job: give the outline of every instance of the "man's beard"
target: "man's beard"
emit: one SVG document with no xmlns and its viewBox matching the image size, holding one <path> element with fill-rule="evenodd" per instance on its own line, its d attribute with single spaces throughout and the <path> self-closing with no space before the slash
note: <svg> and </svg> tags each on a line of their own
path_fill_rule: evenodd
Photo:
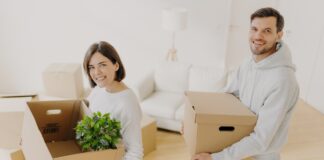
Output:
<svg viewBox="0 0 324 160">
<path fill-rule="evenodd" d="M 271 47 L 267 48 L 263 48 L 262 50 L 258 51 L 253 49 L 253 44 L 250 45 L 250 49 L 254 55 L 260 55 L 271 52 L 272 51 L 276 51 L 276 48 L 277 44 L 275 41 Z"/>
</svg>

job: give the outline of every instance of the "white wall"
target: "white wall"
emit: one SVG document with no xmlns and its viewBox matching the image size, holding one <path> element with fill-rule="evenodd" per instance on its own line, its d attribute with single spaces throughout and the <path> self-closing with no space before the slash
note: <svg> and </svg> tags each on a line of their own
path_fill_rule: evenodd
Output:
<svg viewBox="0 0 324 160">
<path fill-rule="evenodd" d="M 289 0 L 281 0 L 279 6 L 285 16 L 286 14 L 286 40 L 290 47 L 293 54 L 293 59 L 296 64 L 297 68 L 296 76 L 300 86 L 301 91 L 300 95 L 306 102 L 310 104 L 323 113 L 324 113 L 324 101 L 321 95 L 324 90 L 323 79 L 324 81 L 324 72 L 323 68 L 324 56 L 323 58 L 324 50 L 324 21 L 322 17 L 320 17 L 324 15 L 323 5 L 324 7 L 324 2 L 320 0 L 301 1 Z"/>
<path fill-rule="evenodd" d="M 156 63 L 164 59 L 168 50 L 171 46 L 171 33 L 162 29 L 161 24 L 161 12 L 164 7 L 184 7 L 188 9 L 188 29 L 176 34 L 176 46 L 180 61 L 198 64 L 213 65 L 224 65 L 224 50 L 225 24 L 227 9 L 223 7 L 228 5 L 228 0 L 206 0 L 202 1 L 190 0 L 123 0 L 119 1 L 113 0 L 95 0 L 89 1 L 81 0 L 30 0 L 26 1 L 20 0 L 0 0 L 0 73 L 1 77 L 0 92 L 17 91 L 42 90 L 41 72 L 45 69 L 48 64 L 55 62 L 73 62 L 82 63 L 83 57 L 86 50 L 91 43 L 101 40 L 107 41 L 113 44 L 119 52 L 127 71 L 127 81 L 131 81 L 131 79 L 153 68 Z"/>
<path fill-rule="evenodd" d="M 323 98 L 324 84 L 324 58 L 324 25 L 322 25 L 321 32 L 320 31 L 321 38 L 318 49 L 315 56 L 315 61 L 311 76 L 309 82 L 309 88 L 306 96 L 306 102 L 307 102 L 323 113 L 324 113 L 324 102 Z"/>
<path fill-rule="evenodd" d="M 314 20 L 314 15 L 323 15 L 324 13 L 322 10 L 323 2 L 316 0 L 312 0 L 314 3 L 305 3 L 302 1 L 284 0 L 286 1 L 281 1 L 281 6 L 283 13 L 287 15 L 286 22 L 286 29 L 288 36 L 286 34 L 286 40 L 290 47 L 293 54 L 293 59 L 297 66 L 297 70 L 296 75 L 300 85 L 301 91 L 301 97 L 307 101 L 307 93 L 308 95 L 312 75 L 314 68 L 317 53 L 319 48 L 321 37 L 321 32 L 323 24 L 323 20 Z M 288 7 L 291 9 L 286 9 Z"/>
<path fill-rule="evenodd" d="M 250 26 L 250 15 L 255 11 L 260 8 L 265 7 L 272 7 L 276 8 L 277 0 L 232 0 L 230 11 L 230 15 L 231 19 L 228 25 L 229 30 L 226 49 L 226 68 L 229 70 L 235 69 L 241 64 L 243 60 L 251 55 L 251 52 L 249 47 L 248 38 L 248 34 Z"/>
<path fill-rule="evenodd" d="M 284 40 L 289 44 L 293 54 L 293 59 L 297 67 L 296 75 L 301 89 L 301 97 L 316 108 L 324 113 L 324 102 L 320 96 L 324 89 L 323 83 L 324 75 L 323 65 L 324 41 L 324 21 L 321 17 L 324 13 L 322 9 L 324 2 L 320 0 L 301 1 L 289 0 L 206 0 L 202 1 L 190 0 L 122 0 L 118 1 L 110 0 L 95 0 L 91 1 L 81 0 L 58 0 L 54 1 L 46 0 L 0 0 L 0 92 L 11 91 L 42 90 L 41 73 L 48 64 L 55 62 L 73 62 L 82 63 L 84 53 L 90 44 L 99 40 L 109 41 L 117 48 L 123 60 L 127 70 L 127 78 L 129 82 L 153 68 L 155 64 L 164 59 L 168 50 L 171 46 L 171 33 L 163 30 L 161 26 L 161 12 L 163 8 L 180 6 L 189 9 L 187 30 L 177 33 L 176 44 L 180 61 L 203 65 L 217 65 L 222 66 L 226 64 L 227 69 L 236 68 L 250 53 L 247 36 L 249 27 L 249 15 L 258 8 L 268 6 L 278 8 L 285 18 Z"/>
</svg>

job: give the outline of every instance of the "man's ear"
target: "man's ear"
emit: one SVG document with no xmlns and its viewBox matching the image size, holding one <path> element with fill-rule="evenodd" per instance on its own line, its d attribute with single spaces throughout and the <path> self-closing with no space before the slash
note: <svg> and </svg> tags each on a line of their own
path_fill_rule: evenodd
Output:
<svg viewBox="0 0 324 160">
<path fill-rule="evenodd" d="M 277 39 L 278 37 L 277 41 L 279 42 L 281 39 L 283 35 L 283 31 L 281 31 L 277 33 L 278 36 Z"/>
</svg>

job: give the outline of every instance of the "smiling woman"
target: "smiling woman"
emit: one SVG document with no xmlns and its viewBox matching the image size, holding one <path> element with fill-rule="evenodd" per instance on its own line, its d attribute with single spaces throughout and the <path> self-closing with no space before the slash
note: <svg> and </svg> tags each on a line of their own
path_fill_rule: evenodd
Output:
<svg viewBox="0 0 324 160">
<path fill-rule="evenodd" d="M 90 84 L 93 89 L 87 99 L 89 102 L 89 107 L 93 113 L 94 112 L 110 113 L 111 117 L 121 122 L 121 132 L 126 152 L 124 159 L 127 160 L 139 160 L 143 158 L 143 151 L 141 135 L 141 110 L 137 98 L 131 89 L 128 88 L 122 81 L 125 77 L 125 69 L 117 52 L 113 46 L 106 42 L 102 41 L 101 42 L 95 43 L 90 46 L 85 56 L 83 64 L 84 69 L 88 77 Z"/>
</svg>

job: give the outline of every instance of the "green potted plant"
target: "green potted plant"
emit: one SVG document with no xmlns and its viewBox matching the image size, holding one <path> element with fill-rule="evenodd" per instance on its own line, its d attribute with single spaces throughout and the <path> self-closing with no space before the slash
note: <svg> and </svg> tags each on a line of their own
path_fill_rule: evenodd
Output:
<svg viewBox="0 0 324 160">
<path fill-rule="evenodd" d="M 100 112 L 95 112 L 92 117 L 86 116 L 80 121 L 78 123 L 75 129 L 76 131 L 76 139 L 78 143 L 81 147 L 83 152 L 84 151 L 94 151 L 108 149 L 116 149 L 119 142 L 121 138 L 121 132 L 120 134 L 121 126 L 121 125 L 119 121 L 110 118 L 110 114 L 108 113 L 102 115 Z"/>
</svg>

